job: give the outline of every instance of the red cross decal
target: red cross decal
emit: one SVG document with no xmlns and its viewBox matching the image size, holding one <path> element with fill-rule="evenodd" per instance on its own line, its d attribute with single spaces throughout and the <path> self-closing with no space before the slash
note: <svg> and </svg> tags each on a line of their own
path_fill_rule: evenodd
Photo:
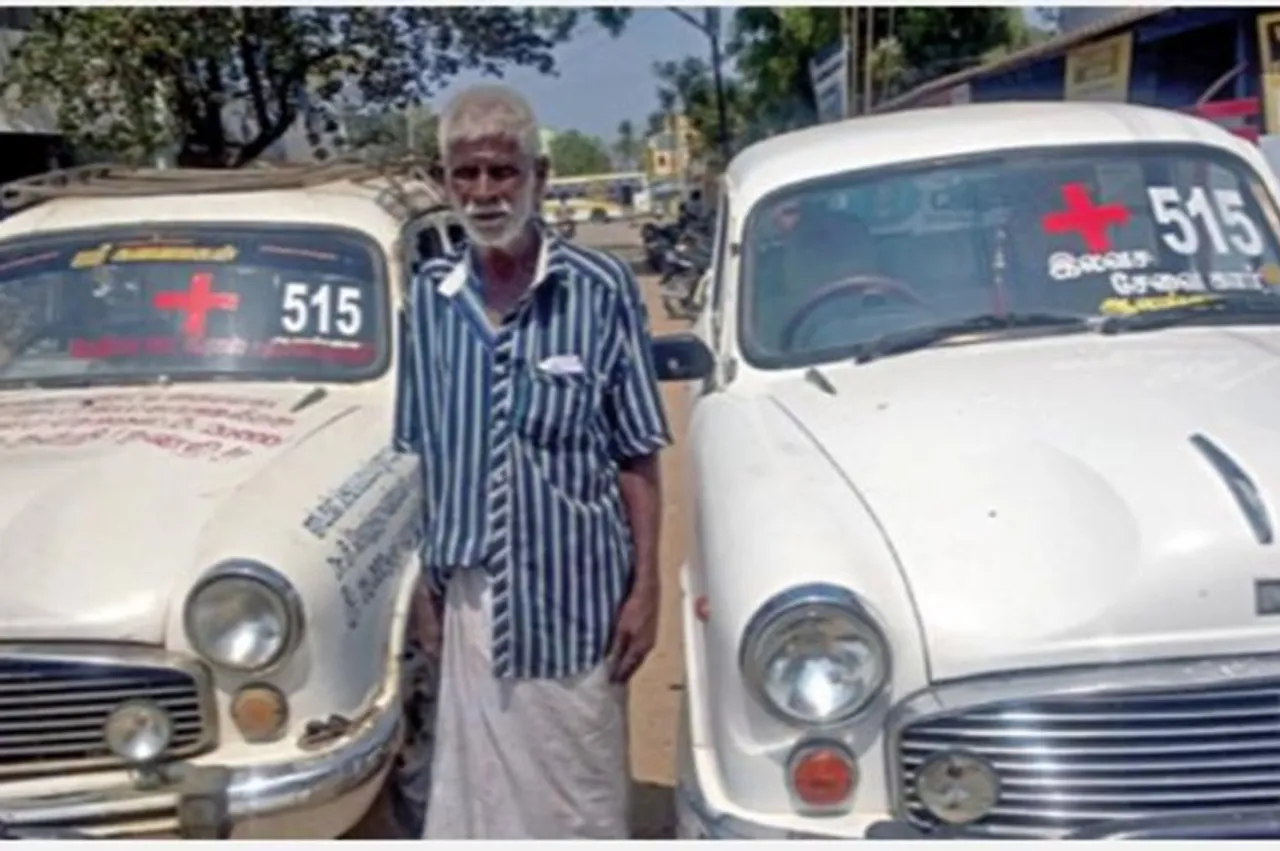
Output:
<svg viewBox="0 0 1280 851">
<path fill-rule="evenodd" d="M 213 274 L 201 272 L 191 275 L 189 289 L 185 291 L 165 291 L 155 294 L 152 305 L 159 311 L 180 311 L 185 314 L 182 326 L 183 335 L 192 339 L 202 339 L 206 332 L 208 313 L 212 310 L 236 311 L 239 305 L 239 295 L 234 293 L 216 293 L 212 291 Z"/>
<path fill-rule="evenodd" d="M 1112 247 L 1108 232 L 1110 226 L 1127 224 L 1130 218 L 1128 209 L 1120 204 L 1094 204 L 1090 198 L 1086 186 L 1081 183 L 1073 183 L 1062 186 L 1061 193 L 1066 206 L 1065 210 L 1046 214 L 1041 221 L 1045 232 L 1051 234 L 1074 232 L 1082 238 L 1088 251 L 1095 253 L 1107 251 Z"/>
</svg>

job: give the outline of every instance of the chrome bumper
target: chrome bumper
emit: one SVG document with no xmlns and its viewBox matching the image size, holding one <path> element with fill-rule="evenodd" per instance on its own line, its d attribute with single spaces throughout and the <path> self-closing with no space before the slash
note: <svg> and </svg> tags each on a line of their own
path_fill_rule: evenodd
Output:
<svg viewBox="0 0 1280 851">
<path fill-rule="evenodd" d="M 12 827 L 72 828 L 99 838 L 159 833 L 197 839 L 229 838 L 245 835 L 263 838 L 257 830 L 244 831 L 256 821 L 290 813 L 320 809 L 379 780 L 399 747 L 401 719 L 398 705 L 393 704 L 360 725 L 328 750 L 286 762 L 241 767 L 173 765 L 159 784 L 129 783 L 100 789 L 26 798 L 5 798 L 0 787 L 0 822 Z"/>
<path fill-rule="evenodd" d="M 1062 837 L 1069 840 L 1124 840 L 1133 839 L 1156 840 L 1280 840 L 1280 808 L 1268 807 L 1229 811 L 1218 811 L 1142 819 L 1119 819 L 1077 830 Z M 896 841 L 913 839 L 932 840 L 993 840 L 988 832 L 955 828 L 927 832 L 906 821 L 888 820 L 871 825 L 866 835 L 867 839 Z"/>
<path fill-rule="evenodd" d="M 714 813 L 709 809 L 698 791 L 679 784 L 675 790 L 675 801 L 677 828 L 676 839 L 713 840 L 775 839 L 779 840 L 805 838 L 789 831 L 776 829 L 744 821 L 726 814 Z"/>
</svg>

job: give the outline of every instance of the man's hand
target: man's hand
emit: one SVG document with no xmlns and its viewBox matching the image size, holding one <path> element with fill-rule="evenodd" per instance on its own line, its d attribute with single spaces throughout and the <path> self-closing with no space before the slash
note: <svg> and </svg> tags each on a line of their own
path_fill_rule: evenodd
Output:
<svg viewBox="0 0 1280 851">
<path fill-rule="evenodd" d="M 614 633 L 607 657 L 610 669 L 610 679 L 616 683 L 627 683 L 639 668 L 656 643 L 660 606 L 660 587 L 656 581 L 645 581 L 636 583 L 619 610 Z"/>
<path fill-rule="evenodd" d="M 431 590 L 425 582 L 420 582 L 415 590 L 410 607 L 409 618 L 410 629 L 417 637 L 427 655 L 437 660 L 441 657 L 444 614 L 444 597 Z"/>
</svg>

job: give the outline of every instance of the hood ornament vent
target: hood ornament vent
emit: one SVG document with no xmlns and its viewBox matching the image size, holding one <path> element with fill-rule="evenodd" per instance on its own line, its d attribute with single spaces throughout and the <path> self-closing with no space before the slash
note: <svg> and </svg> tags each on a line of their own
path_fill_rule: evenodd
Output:
<svg viewBox="0 0 1280 851">
<path fill-rule="evenodd" d="M 1267 507 L 1256 485 L 1238 464 L 1220 447 L 1205 435 L 1197 433 L 1190 436 L 1190 441 L 1209 462 L 1224 480 L 1245 517 L 1259 544 L 1268 545 L 1274 543 L 1274 530 Z"/>
</svg>

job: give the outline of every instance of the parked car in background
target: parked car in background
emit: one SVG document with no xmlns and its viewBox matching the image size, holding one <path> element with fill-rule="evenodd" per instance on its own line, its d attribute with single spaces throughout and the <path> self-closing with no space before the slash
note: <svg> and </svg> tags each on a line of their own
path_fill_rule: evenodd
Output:
<svg viewBox="0 0 1280 851">
<path fill-rule="evenodd" d="M 1111 103 L 1025 103 L 927 109 L 834 123 L 770 139 L 738 154 L 723 179 L 707 300 L 692 343 L 671 363 L 714 362 L 695 394 L 688 441 L 697 536 L 682 583 L 686 684 L 678 729 L 678 834 L 684 838 L 1127 837 L 1178 838 L 1275 837 L 1280 753 L 1280 451 L 1280 186 L 1258 149 L 1210 123 L 1170 111 Z"/>
<path fill-rule="evenodd" d="M 403 349 L 397 317 L 413 266 L 454 247 L 462 230 L 443 208 L 441 191 L 424 176 L 339 164 L 208 174 L 90 169 L 44 176 L 4 188 L 11 214 L 0 225 L 0 688 L 0 823 L 11 828 L 72 828 L 96 836 L 336 838 L 358 822 L 382 792 L 412 834 L 425 803 L 434 681 L 415 618 L 420 477 L 416 459 L 391 452 L 396 368 Z"/>
</svg>

